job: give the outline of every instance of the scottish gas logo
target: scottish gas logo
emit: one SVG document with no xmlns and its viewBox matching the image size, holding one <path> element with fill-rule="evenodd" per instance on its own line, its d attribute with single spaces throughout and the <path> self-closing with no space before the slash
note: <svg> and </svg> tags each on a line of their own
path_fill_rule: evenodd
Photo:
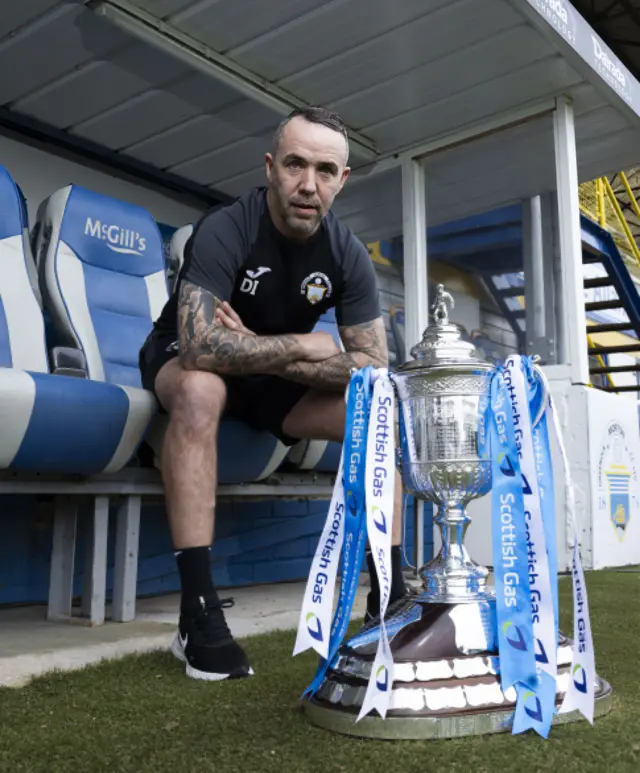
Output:
<svg viewBox="0 0 640 773">
<path fill-rule="evenodd" d="M 542 707 L 540 699 L 536 697 L 534 692 L 528 691 L 523 694 L 523 703 L 526 714 L 535 721 L 540 722 L 542 721 Z M 534 700 L 531 700 L 532 696 Z"/>
<path fill-rule="evenodd" d="M 323 641 L 323 633 L 320 620 L 314 612 L 309 612 L 306 617 L 307 628 L 310 635 L 314 640 L 321 642 Z"/>
<path fill-rule="evenodd" d="M 505 635 L 506 641 L 515 649 L 521 651 L 526 651 L 527 647 L 526 642 L 518 626 L 516 626 L 512 621 L 507 621 L 503 626 L 503 632 Z"/>
<path fill-rule="evenodd" d="M 381 508 L 377 506 L 372 506 L 373 521 L 376 527 L 381 533 L 386 534 L 387 532 L 387 523 L 385 515 Z"/>
<path fill-rule="evenodd" d="M 510 477 L 514 477 L 516 473 L 512 463 L 507 453 L 501 452 L 498 456 L 498 463 L 500 470 L 505 476 Z"/>
<path fill-rule="evenodd" d="M 112 224 L 103 223 L 98 219 L 94 220 L 90 217 L 87 217 L 84 231 L 84 235 L 104 241 L 110 250 L 122 254 L 127 254 L 143 256 L 146 248 L 146 238 L 142 236 L 136 231 Z"/>
<path fill-rule="evenodd" d="M 328 570 L 334 562 L 338 560 L 340 549 L 339 540 L 340 534 L 339 530 L 345 509 L 343 503 L 338 503 L 335 509 L 331 526 L 324 543 L 319 558 L 319 570 Z M 314 581 L 312 601 L 315 605 L 323 602 L 323 595 L 326 585 L 329 580 L 329 575 L 324 571 L 318 571 Z"/>
<path fill-rule="evenodd" d="M 387 692 L 389 685 L 389 674 L 388 670 L 384 665 L 380 665 L 376 673 L 376 687 L 382 692 Z"/>
<path fill-rule="evenodd" d="M 587 690 L 587 678 L 585 669 L 578 663 L 574 666 L 572 674 L 573 681 L 576 688 L 580 693 L 586 694 Z"/>
</svg>

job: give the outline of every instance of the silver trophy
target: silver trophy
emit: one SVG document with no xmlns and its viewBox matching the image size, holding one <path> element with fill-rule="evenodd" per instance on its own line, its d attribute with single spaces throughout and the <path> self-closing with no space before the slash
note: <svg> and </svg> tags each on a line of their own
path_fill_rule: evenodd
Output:
<svg viewBox="0 0 640 773">
<path fill-rule="evenodd" d="M 464 545 L 465 535 L 470 519 L 465 509 L 469 502 L 488 493 L 491 488 L 491 461 L 478 442 L 481 422 L 489 401 L 494 366 L 478 358 L 474 344 L 464 339 L 460 327 L 449 322 L 447 302 L 453 307 L 453 297 L 439 284 L 433 308 L 434 325 L 427 328 L 420 343 L 411 349 L 412 359 L 393 378 L 398 399 L 401 443 L 398 458 L 404 486 L 414 496 L 430 501 L 438 507 L 434 521 L 440 529 L 442 545 L 439 555 L 419 572 L 425 586 L 421 597 L 426 601 L 449 603 L 486 599 L 492 594 L 487 588 L 488 570 L 475 564 L 470 558 Z"/>
<path fill-rule="evenodd" d="M 398 401 L 399 443 L 397 462 L 407 492 L 438 507 L 434 520 L 439 528 L 442 542 L 438 555 L 418 571 L 423 585 L 416 593 L 389 608 L 385 621 L 394 660 L 391 704 L 384 720 L 374 712 L 355 722 L 363 702 L 379 638 L 379 620 L 373 620 L 342 645 L 318 692 L 303 705 L 311 722 L 334 731 L 363 737 L 412 739 L 453 737 L 505 731 L 515 708 L 516 690 L 502 691 L 495 628 L 495 598 L 488 568 L 477 565 L 470 557 L 463 542 L 470 519 L 466 509 L 468 503 L 491 492 L 491 461 L 483 423 L 495 365 L 482 359 L 459 326 L 450 322 L 447 304 L 453 306 L 453 298 L 439 284 L 432 308 L 433 321 L 411 352 L 412 359 L 392 375 Z M 561 633 L 558 642 L 558 704 L 564 696 L 572 657 L 571 641 Z M 596 692 L 596 716 L 608 710 L 611 687 L 598 677 Z M 579 719 L 577 714 L 560 714 L 555 720 L 564 722 Z"/>
</svg>

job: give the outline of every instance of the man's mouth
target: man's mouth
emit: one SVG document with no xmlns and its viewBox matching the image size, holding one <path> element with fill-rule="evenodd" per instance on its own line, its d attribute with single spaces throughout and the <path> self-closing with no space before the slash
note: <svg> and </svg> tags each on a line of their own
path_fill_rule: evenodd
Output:
<svg viewBox="0 0 640 773">
<path fill-rule="evenodd" d="M 301 214 L 306 215 L 312 215 L 316 213 L 318 208 L 317 207 L 307 203 L 297 202 L 292 202 L 291 205 L 295 211 Z"/>
</svg>

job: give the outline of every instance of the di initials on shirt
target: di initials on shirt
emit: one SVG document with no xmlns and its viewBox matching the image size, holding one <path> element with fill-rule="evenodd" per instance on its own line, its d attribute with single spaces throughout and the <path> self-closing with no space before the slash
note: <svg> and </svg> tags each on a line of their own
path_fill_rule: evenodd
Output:
<svg viewBox="0 0 640 773">
<path fill-rule="evenodd" d="M 240 292 L 255 295 L 259 282 L 259 277 L 271 271 L 270 267 L 261 266 L 254 270 L 246 269 L 246 277 L 243 278 L 240 288 Z"/>
</svg>

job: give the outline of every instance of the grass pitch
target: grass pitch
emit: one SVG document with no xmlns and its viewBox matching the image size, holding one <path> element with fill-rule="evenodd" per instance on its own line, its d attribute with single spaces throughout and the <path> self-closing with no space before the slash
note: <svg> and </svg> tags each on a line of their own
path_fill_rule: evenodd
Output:
<svg viewBox="0 0 640 773">
<path fill-rule="evenodd" d="M 521 736 L 501 735 L 441 741 L 367 741 L 332 734 L 309 725 L 299 707 L 298 697 L 314 673 L 318 658 L 311 652 L 292 659 L 294 632 L 254 636 L 244 642 L 257 674 L 249 680 L 205 684 L 185 677 L 184 666 L 167 653 L 153 653 L 92 666 L 81 671 L 42 677 L 22 689 L 0 689 L 0 772 L 104 773 L 195 773 L 213 771 L 217 773 L 356 773 L 361 771 L 399 773 L 602 773 L 638 773 L 640 769 L 640 737 L 636 722 L 640 712 L 640 572 L 588 572 L 587 579 L 598 672 L 612 684 L 614 696 L 613 710 L 592 727 L 585 721 L 552 729 L 548 741 L 531 734 Z M 572 635 L 571 583 L 561 579 L 561 630 Z"/>
</svg>

